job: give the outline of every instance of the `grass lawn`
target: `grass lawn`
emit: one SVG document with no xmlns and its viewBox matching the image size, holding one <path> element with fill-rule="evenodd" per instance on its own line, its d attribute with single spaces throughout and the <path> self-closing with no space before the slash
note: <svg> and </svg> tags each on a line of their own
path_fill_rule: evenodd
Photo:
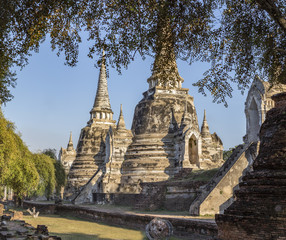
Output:
<svg viewBox="0 0 286 240">
<path fill-rule="evenodd" d="M 93 222 L 79 219 L 74 217 L 63 217 L 56 215 L 43 215 L 36 218 L 31 217 L 33 216 L 24 216 L 24 220 L 29 223 L 35 227 L 38 225 L 47 225 L 50 235 L 55 235 L 60 237 L 64 240 L 93 240 L 97 239 L 116 240 L 140 240 L 147 239 L 144 233 L 138 230 L 134 230 L 117 227 Z M 180 239 L 172 237 L 172 240 Z"/>
<path fill-rule="evenodd" d="M 33 218 L 32 216 L 24 216 L 24 220 L 29 223 L 35 227 L 38 225 L 47 225 L 50 235 L 56 235 L 60 237 L 64 240 L 80 240 L 109 239 L 140 240 L 144 239 L 144 233 L 140 231 L 111 226 L 106 225 L 87 221 L 72 217 L 61 217 L 57 215 L 44 215 L 37 218 Z"/>
</svg>

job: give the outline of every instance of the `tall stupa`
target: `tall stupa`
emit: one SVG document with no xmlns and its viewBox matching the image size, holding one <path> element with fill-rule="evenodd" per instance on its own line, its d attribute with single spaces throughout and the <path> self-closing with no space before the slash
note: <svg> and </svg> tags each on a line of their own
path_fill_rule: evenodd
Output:
<svg viewBox="0 0 286 240">
<path fill-rule="evenodd" d="M 105 54 L 103 51 L 102 61 L 99 76 L 96 95 L 93 106 L 90 112 L 90 119 L 85 127 L 81 131 L 77 147 L 77 154 L 69 172 L 67 185 L 65 191 L 65 196 L 69 197 L 78 193 L 79 188 L 86 184 L 89 180 L 96 172 L 99 167 L 104 163 L 105 155 L 105 141 L 106 135 L 110 127 L 116 128 L 116 122 L 113 118 L 113 112 L 111 108 L 108 91 L 105 58 Z"/>
</svg>

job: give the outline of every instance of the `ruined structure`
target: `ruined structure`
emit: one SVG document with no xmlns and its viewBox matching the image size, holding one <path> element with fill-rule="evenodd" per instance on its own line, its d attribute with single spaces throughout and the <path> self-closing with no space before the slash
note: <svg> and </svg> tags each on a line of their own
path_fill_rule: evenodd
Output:
<svg viewBox="0 0 286 240">
<path fill-rule="evenodd" d="M 203 160 L 200 165 L 200 168 L 205 169 L 209 169 L 217 167 L 221 165 L 222 164 L 221 160 L 223 157 L 223 145 L 221 140 L 216 133 L 210 134 L 209 129 L 209 128 L 206 117 L 206 112 L 204 109 L 204 117 L 201 129 L 202 145 L 202 158 Z"/>
<path fill-rule="evenodd" d="M 172 59 L 168 66 L 172 65 L 171 70 L 176 72 L 163 81 L 158 78 L 157 65 L 161 58 L 156 56 L 152 76 L 148 79 L 149 89 L 143 93 L 143 98 L 136 106 L 131 130 L 126 129 L 122 111 L 122 106 L 117 126 L 112 118 L 113 113 L 111 109 L 108 95 L 105 63 L 103 58 L 94 105 L 90 113 L 91 117 L 86 127 L 82 129 L 78 145 L 76 158 L 72 165 L 68 178 L 68 182 L 66 190 L 66 196 L 72 198 L 77 203 L 95 201 L 99 201 L 94 193 L 107 194 L 113 193 L 128 194 L 137 194 L 141 192 L 141 184 L 145 183 L 165 181 L 185 168 L 208 169 L 220 166 L 222 162 L 222 142 L 216 133 L 210 134 L 205 112 L 203 124 L 200 131 L 193 99 L 188 93 L 188 89 L 181 87 L 183 80 L 178 73 L 176 61 Z"/>
<path fill-rule="evenodd" d="M 260 141 L 259 136 L 259 130 L 266 117 L 266 113 L 274 106 L 274 102 L 271 98 L 271 95 L 286 91 L 286 85 L 277 85 L 271 88 L 269 83 L 263 81 L 257 76 L 253 81 L 248 93 L 245 104 L 246 126 L 246 134 L 243 138 L 244 144 L 237 146 L 230 157 L 223 165 L 217 173 L 208 184 L 201 189 L 201 192 L 191 204 L 190 209 L 190 213 L 193 215 L 200 215 L 222 213 L 233 201 L 233 191 L 237 189 L 242 176 L 248 171 L 252 169 L 252 164 L 258 153 Z"/>
<path fill-rule="evenodd" d="M 81 186 L 85 185 L 96 172 L 98 170 L 99 166 L 103 164 L 105 159 L 105 141 L 106 135 L 110 127 L 115 128 L 115 121 L 113 119 L 113 113 L 111 109 L 108 92 L 107 85 L 106 71 L 104 53 L 98 81 L 97 91 L 93 107 L 90 112 L 90 120 L 87 122 L 87 126 L 82 129 L 80 135 L 77 147 L 77 151 L 76 158 L 73 163 L 69 172 L 67 185 L 65 191 L 65 197 L 76 195 Z"/>
<path fill-rule="evenodd" d="M 121 180 L 122 163 L 124 162 L 126 152 L 128 148 L 132 142 L 132 138 L 133 136 L 131 130 L 127 130 L 126 128 L 122 110 L 122 104 L 120 110 L 120 115 L 118 121 L 116 129 L 110 128 L 106 140 L 106 153 L 105 163 L 103 168 L 104 176 L 102 179 L 102 189 L 99 189 L 99 192 L 108 193 L 114 193 L 119 191 Z"/>
<path fill-rule="evenodd" d="M 76 156 L 76 150 L 74 148 L 72 138 L 72 133 L 70 133 L 70 136 L 68 144 L 66 150 L 65 148 L 61 148 L 59 154 L 59 159 L 61 162 L 65 170 L 66 175 L 68 175 L 70 169 L 74 160 L 75 160 Z"/>
<path fill-rule="evenodd" d="M 248 172 L 243 178 L 243 180 L 239 185 L 239 189 L 235 193 L 236 199 L 232 205 L 224 211 L 224 214 L 216 215 L 216 221 L 218 225 L 220 239 L 232 239 L 236 240 L 243 239 L 286 239 L 286 233 L 285 229 L 286 221 L 286 204 L 285 200 L 286 188 L 286 117 L 286 92 L 272 96 L 272 98 L 275 102 L 275 107 L 268 111 L 266 119 L 261 128 L 260 133 L 260 137 L 261 141 L 259 154 L 253 164 L 253 171 Z"/>
</svg>

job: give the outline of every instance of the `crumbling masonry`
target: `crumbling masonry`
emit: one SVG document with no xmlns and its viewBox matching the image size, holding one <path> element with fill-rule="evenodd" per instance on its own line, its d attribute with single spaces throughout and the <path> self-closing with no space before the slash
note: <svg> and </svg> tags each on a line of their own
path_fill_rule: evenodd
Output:
<svg viewBox="0 0 286 240">
<path fill-rule="evenodd" d="M 120 115 L 117 125 L 113 118 L 113 114 L 110 104 L 107 86 L 105 60 L 103 55 L 94 105 L 90 113 L 90 119 L 87 124 L 81 131 L 76 151 L 76 155 L 69 172 L 67 186 L 65 190 L 65 196 L 71 199 L 77 198 L 79 202 L 91 202 L 95 193 L 119 193 L 128 194 L 141 193 L 140 183 L 164 181 L 177 174 L 183 169 L 209 169 L 221 166 L 223 148 L 221 140 L 216 133 L 210 134 L 205 114 L 202 126 L 200 131 L 193 99 L 188 93 L 188 89 L 182 87 L 183 80 L 179 75 L 166 81 L 162 81 L 156 77 L 156 70 L 148 80 L 149 89 L 143 93 L 143 98 L 136 106 L 131 130 L 126 129 L 121 107 Z M 177 68 L 175 60 L 171 63 Z M 64 148 L 61 153 L 65 153 Z"/>
</svg>

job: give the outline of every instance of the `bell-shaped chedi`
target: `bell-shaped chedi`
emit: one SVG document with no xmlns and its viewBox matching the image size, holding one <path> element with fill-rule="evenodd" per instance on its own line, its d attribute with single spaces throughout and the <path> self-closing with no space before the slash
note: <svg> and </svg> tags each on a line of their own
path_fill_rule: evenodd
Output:
<svg viewBox="0 0 286 240">
<path fill-rule="evenodd" d="M 272 96 L 276 106 L 267 112 L 266 119 L 261 128 L 260 133 L 260 150 L 258 155 L 253 164 L 253 171 L 249 172 L 243 177 L 242 181 L 239 185 L 239 189 L 235 193 L 235 202 L 228 208 L 224 212 L 224 214 L 216 215 L 216 221 L 218 225 L 220 239 L 226 240 L 230 239 L 234 240 L 239 239 L 286 239 L 286 154 L 286 92 Z"/>
<path fill-rule="evenodd" d="M 128 192 L 137 193 L 141 191 L 139 186 L 141 182 L 155 182 L 167 180 L 181 169 L 183 155 L 181 153 L 184 147 L 180 147 L 179 153 L 177 150 L 177 144 L 184 144 L 176 138 L 178 134 L 180 122 L 186 110 L 190 119 L 186 128 L 185 132 L 189 129 L 187 139 L 195 135 L 195 141 L 199 142 L 200 133 L 193 98 L 188 93 L 188 89 L 182 88 L 180 84 L 184 81 L 179 75 L 177 67 L 173 43 L 173 35 L 170 22 L 167 20 L 158 23 L 159 34 L 155 51 L 156 54 L 151 77 L 147 80 L 149 84 L 149 90 L 143 93 L 143 98 L 137 105 L 135 109 L 132 126 L 132 131 L 134 135 L 133 142 L 129 147 L 125 155 L 125 159 L 122 165 L 121 192 L 128 193 Z M 189 161 L 189 156 L 186 152 L 186 160 Z M 194 167 L 198 161 L 193 163 Z M 196 149 L 201 145 L 197 144 Z"/>
<path fill-rule="evenodd" d="M 103 51 L 102 63 L 99 76 L 96 96 L 93 107 L 90 112 L 90 119 L 87 124 L 87 126 L 82 129 L 77 147 L 77 155 L 75 160 L 72 165 L 68 178 L 67 186 L 65 190 L 65 196 L 70 198 L 75 195 L 82 186 L 87 183 L 97 170 L 104 162 L 105 158 L 105 141 L 106 135 L 110 127 L 115 128 L 116 121 L 113 118 L 113 113 L 110 104 L 107 83 L 105 60 L 105 56 Z"/>
</svg>

